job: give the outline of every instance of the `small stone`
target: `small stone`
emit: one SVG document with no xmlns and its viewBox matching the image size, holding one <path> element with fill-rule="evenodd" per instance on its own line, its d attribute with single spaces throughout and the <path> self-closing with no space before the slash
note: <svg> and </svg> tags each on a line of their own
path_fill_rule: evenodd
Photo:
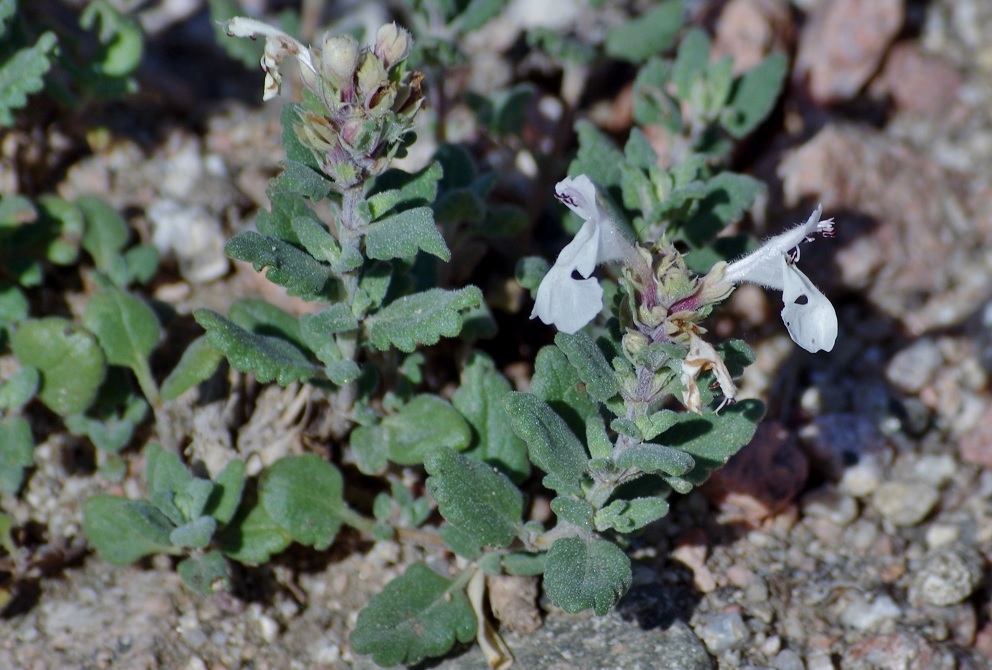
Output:
<svg viewBox="0 0 992 670">
<path fill-rule="evenodd" d="M 805 667 L 801 658 L 797 652 L 789 649 L 786 649 L 779 652 L 776 657 L 772 660 L 772 667 L 776 670 L 804 670 Z"/>
<path fill-rule="evenodd" d="M 882 484 L 875 493 L 872 499 L 872 504 L 886 520 L 898 526 L 912 527 L 918 524 L 932 511 L 939 499 L 939 493 L 936 488 L 923 482 L 907 481 L 890 481 Z"/>
<path fill-rule="evenodd" d="M 262 638 L 265 642 L 270 644 L 274 642 L 278 634 L 279 628 L 278 622 L 277 622 L 271 617 L 263 615 L 258 618 L 259 631 Z"/>
<path fill-rule="evenodd" d="M 852 496 L 843 494 L 833 487 L 825 486 L 812 491 L 803 498 L 803 511 L 805 515 L 828 520 L 839 526 L 847 526 L 858 517 L 858 505 Z"/>
<path fill-rule="evenodd" d="M 875 545 L 875 541 L 878 540 L 878 527 L 871 521 L 867 519 L 858 519 L 844 530 L 844 546 L 850 547 L 858 551 L 866 551 Z"/>
<path fill-rule="evenodd" d="M 818 650 L 810 653 L 807 657 L 807 670 L 835 670 L 836 668 L 829 652 Z"/>
<path fill-rule="evenodd" d="M 845 627 L 864 632 L 877 629 L 887 622 L 897 620 L 902 614 L 902 610 L 890 596 L 883 594 L 877 596 L 870 600 L 860 594 L 841 612 L 840 621 Z"/>
<path fill-rule="evenodd" d="M 953 670 L 956 666 L 953 656 L 949 650 L 942 649 L 918 633 L 900 632 L 894 634 L 868 637 L 845 650 L 841 663 L 843 668 L 887 668 L 911 670 Z M 811 662 L 807 670 L 814 670 Z"/>
<path fill-rule="evenodd" d="M 894 355 L 886 368 L 885 373 L 887 380 L 897 389 L 908 394 L 916 394 L 932 381 L 937 371 L 943 363 L 943 357 L 937 343 L 930 339 L 920 339 Z"/>
<path fill-rule="evenodd" d="M 950 454 L 931 454 L 922 456 L 913 466 L 913 475 L 915 479 L 932 485 L 940 488 L 953 478 L 957 471 L 957 462 Z"/>
<path fill-rule="evenodd" d="M 207 670 L 207 666 L 205 662 L 199 656 L 194 656 L 190 658 L 185 667 L 185 670 Z"/>
<path fill-rule="evenodd" d="M 712 660 L 706 652 L 704 645 L 687 624 L 680 620 L 677 620 L 665 630 L 657 647 L 661 652 L 655 658 L 657 670 L 711 670 L 713 666 Z"/>
<path fill-rule="evenodd" d="M 860 457 L 858 461 L 844 471 L 838 484 L 839 490 L 857 498 L 861 498 L 871 495 L 879 486 L 883 479 L 885 470 L 884 465 L 885 457 L 880 453 L 869 453 Z"/>
<path fill-rule="evenodd" d="M 933 523 L 928 526 L 926 532 L 926 542 L 929 549 L 933 550 L 952 545 L 960 539 L 961 533 L 960 527 L 948 524 Z"/>
<path fill-rule="evenodd" d="M 737 648 L 744 644 L 750 636 L 750 632 L 741 615 L 736 612 L 711 615 L 705 618 L 703 623 L 695 631 L 712 654 L 719 655 L 726 651 Z"/>
<path fill-rule="evenodd" d="M 919 573 L 915 576 L 911 589 L 911 597 L 923 600 L 935 606 L 949 606 L 963 601 L 973 593 L 981 581 L 982 575 L 983 560 L 980 554 L 971 547 L 960 547 L 938 551 L 928 558 Z"/>
<path fill-rule="evenodd" d="M 976 426 L 962 435 L 957 441 L 958 454 L 963 461 L 985 468 L 992 468 L 992 403 L 989 403 L 979 418 Z"/>
</svg>

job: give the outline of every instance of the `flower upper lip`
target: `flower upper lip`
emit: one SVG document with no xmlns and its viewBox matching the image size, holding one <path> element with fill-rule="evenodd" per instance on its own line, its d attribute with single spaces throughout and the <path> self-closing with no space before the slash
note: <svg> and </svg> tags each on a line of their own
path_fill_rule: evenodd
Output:
<svg viewBox="0 0 992 670">
<path fill-rule="evenodd" d="M 597 201 L 595 187 L 587 176 L 581 175 L 575 178 L 567 178 L 556 185 L 556 196 L 584 220 L 583 225 L 570 243 L 561 250 L 554 264 L 542 281 L 538 289 L 531 318 L 537 317 L 546 324 L 554 324 L 560 331 L 571 334 L 585 326 L 601 311 L 603 290 L 598 281 L 589 277 L 597 264 L 624 259 L 633 249 Z M 572 272 L 578 273 L 583 279 L 573 278 Z"/>
</svg>

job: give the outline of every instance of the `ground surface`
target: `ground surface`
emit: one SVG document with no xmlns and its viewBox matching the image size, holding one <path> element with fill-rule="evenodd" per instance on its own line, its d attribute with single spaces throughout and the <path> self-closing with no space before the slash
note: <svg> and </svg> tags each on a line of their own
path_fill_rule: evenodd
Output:
<svg viewBox="0 0 992 670">
<path fill-rule="evenodd" d="M 989 668 L 992 651 L 992 401 L 987 377 L 992 373 L 992 49 L 992 6 L 984 0 L 907 2 L 902 32 L 878 39 L 902 2 L 869 2 L 878 16 L 859 15 L 858 1 L 834 0 L 835 11 L 802 26 L 797 14 L 817 3 L 759 1 L 730 3 L 738 18 L 717 24 L 721 47 L 741 55 L 740 37 L 763 26 L 793 37 L 807 84 L 790 93 L 778 134 L 751 148 L 750 170 L 771 184 L 768 212 L 817 200 L 837 219 L 839 236 L 830 250 L 818 244 L 807 272 L 838 303 L 842 336 L 831 355 L 802 356 L 777 324 L 775 297 L 741 289 L 715 330 L 741 327 L 759 356 L 743 388 L 769 400 L 769 418 L 756 439 L 705 491 L 688 496 L 634 544 L 634 589 L 604 620 L 546 612 L 543 626 L 532 634 L 506 633 L 520 668 L 775 668 L 779 670 Z M 325 557 L 292 550 L 269 567 L 237 573 L 237 596 L 198 597 L 184 588 L 167 558 L 115 569 L 82 549 L 79 506 L 88 495 L 107 490 L 140 494 L 140 461 L 116 490 L 78 461 L 90 452 L 79 441 L 54 431 L 36 453 L 38 465 L 20 498 L 2 501 L 17 525 L 36 524 L 54 558 L 17 589 L 0 625 L 0 668 L 327 668 L 372 666 L 351 653 L 346 640 L 362 604 L 417 556 L 388 542 L 374 544 L 346 534 Z M 212 38 L 199 19 L 161 31 L 149 59 L 134 133 L 65 160 L 55 190 L 66 196 L 95 192 L 128 213 L 145 235 L 175 227 L 197 241 L 154 293 L 184 315 L 200 305 L 223 310 L 236 295 L 277 295 L 248 268 L 229 269 L 221 250 L 226 235 L 249 224 L 281 156 L 276 108 L 246 102 L 261 92 L 261 75 L 205 66 Z M 257 452 L 261 463 L 304 448 L 300 388 L 260 390 L 242 382 L 228 396 L 195 398 L 170 410 L 174 429 L 194 437 L 192 457 L 212 465 Z M 510 76 L 479 38 L 476 86 Z M 440 668 L 484 668 L 478 649 L 442 661 Z M 622 96 L 599 115 L 622 125 Z M 5 173 L 4 191 L 28 186 Z M 770 230 L 783 224 L 771 215 L 756 222 Z M 581 23 L 579 8 L 566 15 Z M 13 136 L 21 147 L 33 138 Z"/>
</svg>

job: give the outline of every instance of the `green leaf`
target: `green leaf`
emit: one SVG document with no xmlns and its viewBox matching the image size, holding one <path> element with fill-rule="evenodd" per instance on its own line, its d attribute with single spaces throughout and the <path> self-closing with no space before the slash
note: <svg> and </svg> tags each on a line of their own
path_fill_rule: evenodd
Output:
<svg viewBox="0 0 992 670">
<path fill-rule="evenodd" d="M 203 511 L 213 517 L 220 525 L 227 524 L 233 518 L 241 501 L 245 483 L 245 465 L 243 461 L 235 459 L 229 462 L 214 479 L 214 485 L 209 499 Z"/>
<path fill-rule="evenodd" d="M 532 462 L 548 474 L 544 480 L 544 485 L 562 494 L 582 495 L 581 485 L 585 475 L 588 457 L 582 444 L 560 416 L 547 404 L 534 395 L 512 392 L 505 397 L 504 406 L 508 412 L 513 429 L 527 444 Z"/>
<path fill-rule="evenodd" d="M 104 351 L 108 363 L 130 368 L 135 374 L 146 397 L 153 402 L 157 399 L 158 391 L 149 366 L 149 357 L 158 344 L 160 333 L 160 325 L 154 312 L 148 305 L 138 298 L 118 289 L 105 289 L 92 296 L 88 302 L 83 317 L 83 322 L 97 337 Z"/>
<path fill-rule="evenodd" d="M 188 470 L 175 453 L 166 451 L 156 443 L 150 443 L 144 452 L 146 470 L 145 475 L 149 490 L 153 493 L 162 492 L 170 493 L 174 497 L 185 490 L 193 478 Z"/>
<path fill-rule="evenodd" d="M 96 267 L 116 281 L 123 278 L 124 262 L 121 254 L 128 240 L 129 234 L 127 225 L 117 211 L 100 198 L 93 196 L 81 196 L 74 201 L 82 212 L 86 222 L 86 227 L 82 242 L 83 247 L 94 260 Z"/>
<path fill-rule="evenodd" d="M 463 11 L 459 14 L 454 22 L 454 28 L 463 33 L 471 32 L 480 28 L 500 14 L 506 5 L 507 0 L 469 0 Z"/>
<path fill-rule="evenodd" d="M 208 545 L 217 527 L 217 521 L 211 516 L 202 516 L 196 519 L 176 528 L 170 533 L 169 540 L 172 545 L 185 548 L 203 548 Z"/>
<path fill-rule="evenodd" d="M 635 422 L 642 436 L 646 440 L 652 440 L 658 435 L 666 431 L 677 423 L 685 415 L 668 409 L 664 409 L 649 415 L 638 416 Z"/>
<path fill-rule="evenodd" d="M 788 71 L 788 60 L 784 53 L 776 52 L 768 56 L 759 64 L 742 75 L 734 84 L 730 95 L 729 104 L 720 119 L 721 125 L 734 138 L 741 139 L 754 130 L 768 115 L 774 107 L 782 90 L 785 78 Z"/>
<path fill-rule="evenodd" d="M 448 291 L 437 288 L 404 297 L 389 304 L 366 321 L 370 341 L 376 349 L 385 350 L 393 346 L 405 352 L 412 352 L 418 344 L 432 345 L 438 342 L 442 336 L 451 337 L 458 335 L 462 327 L 462 313 L 480 305 L 482 301 L 482 291 L 473 285 L 458 290 Z"/>
<path fill-rule="evenodd" d="M 701 415 L 687 414 L 675 425 L 660 435 L 658 441 L 685 452 L 695 459 L 695 467 L 684 477 L 696 485 L 706 480 L 711 472 L 725 465 L 727 461 L 752 439 L 758 423 L 764 414 L 764 406 L 759 400 L 741 400 L 717 413 L 706 408 Z"/>
<path fill-rule="evenodd" d="M 399 205 L 429 205 L 437 199 L 438 185 L 442 177 L 443 171 L 441 163 L 436 160 L 427 167 L 414 175 L 395 168 L 388 170 L 377 178 L 366 200 L 360 206 L 365 212 L 367 223 L 375 220 Z"/>
<path fill-rule="evenodd" d="M 195 555 L 180 562 L 177 566 L 177 571 L 186 585 L 200 594 L 209 596 L 218 590 L 228 591 L 231 587 L 231 581 L 227 562 L 222 553 L 217 550 L 200 555 Z"/>
<path fill-rule="evenodd" d="M 286 549 L 292 542 L 292 537 L 271 517 L 257 498 L 253 486 L 245 494 L 249 501 L 240 505 L 237 513 L 230 523 L 221 530 L 218 538 L 221 549 L 227 557 L 245 564 L 263 564 L 268 562 L 272 556 Z"/>
<path fill-rule="evenodd" d="M 159 258 L 159 252 L 155 246 L 139 244 L 131 247 L 124 253 L 123 257 L 126 270 L 126 278 L 124 285 L 136 282 L 146 284 L 155 276 L 158 270 Z"/>
<path fill-rule="evenodd" d="M 174 502 L 182 512 L 185 519 L 194 521 L 204 515 L 204 511 L 214 489 L 214 485 L 210 480 L 199 477 L 193 477 L 187 484 L 184 489 L 175 495 Z"/>
<path fill-rule="evenodd" d="M 630 587 L 632 580 L 630 561 L 621 549 L 611 542 L 599 539 L 573 537 L 556 540 L 547 553 L 544 574 L 544 589 L 553 602 L 567 612 L 574 614 L 590 608 L 599 616 L 605 616 Z"/>
<path fill-rule="evenodd" d="M 206 335 L 199 337 L 192 342 L 183 353 L 179 362 L 162 384 L 161 389 L 161 396 L 168 401 L 173 401 L 189 389 L 207 380 L 214 374 L 224 357 L 223 353 L 210 345 Z"/>
<path fill-rule="evenodd" d="M 287 191 L 270 189 L 269 194 L 272 211 L 259 210 L 256 219 L 256 226 L 259 233 L 265 236 L 274 237 L 293 245 L 303 246 L 293 229 L 292 222 L 295 218 L 305 218 L 314 216 L 313 210 L 309 207 L 305 199 L 298 194 Z"/>
<path fill-rule="evenodd" d="M 635 121 L 642 126 L 655 124 L 661 126 L 673 134 L 682 132 L 682 122 L 680 106 L 667 89 L 673 66 L 672 61 L 653 58 L 639 69 L 633 85 L 633 113 Z"/>
<path fill-rule="evenodd" d="M 18 417 L 10 417 L 0 421 L 0 494 L 11 496 L 16 495 L 23 483 L 25 471 L 33 465 L 33 455 L 34 443 L 30 426 L 24 418 Z"/>
<path fill-rule="evenodd" d="M 232 367 L 241 372 L 253 372 L 260 383 L 265 383 L 274 380 L 284 386 L 294 382 L 307 381 L 320 376 L 321 369 L 311 362 L 308 356 L 293 344 L 279 337 L 256 334 L 243 329 L 216 313 L 204 308 L 194 311 L 194 318 L 206 330 L 209 344 L 227 357 Z"/>
<path fill-rule="evenodd" d="M 728 225 L 740 219 L 747 209 L 751 207 L 758 195 L 764 192 L 765 186 L 763 182 L 746 175 L 729 172 L 722 172 L 705 184 L 705 192 L 693 214 L 682 224 L 687 240 L 695 246 L 703 246 Z"/>
<path fill-rule="evenodd" d="M 569 523 L 581 529 L 586 532 L 591 532 L 593 527 L 593 515 L 594 511 L 591 505 L 586 501 L 564 496 L 558 496 L 551 500 L 550 507 L 560 521 Z"/>
<path fill-rule="evenodd" d="M 447 521 L 466 533 L 479 545 L 497 548 L 505 548 L 513 542 L 521 525 L 521 518 L 523 511 L 523 495 L 510 479 L 491 466 L 468 458 L 449 448 L 440 448 L 434 450 L 425 460 L 425 466 L 429 476 L 426 483 L 427 489 L 437 502 L 440 513 Z"/>
<path fill-rule="evenodd" d="M 479 542 L 470 534 L 459 527 L 448 523 L 443 523 L 438 530 L 438 534 L 441 539 L 453 553 L 468 560 L 477 560 L 484 555 Z"/>
<path fill-rule="evenodd" d="M 582 381 L 586 386 L 586 390 L 593 400 L 604 402 L 608 400 L 618 393 L 620 389 L 616 374 L 597 345 L 587 333 L 579 332 L 571 335 L 560 332 L 555 336 L 555 343 L 566 355 L 570 364 L 574 367 Z"/>
<path fill-rule="evenodd" d="M 546 553 L 512 552 L 503 555 L 501 563 L 504 571 L 508 574 L 522 576 L 535 576 L 544 574 Z"/>
<path fill-rule="evenodd" d="M 99 74 L 111 78 L 121 78 L 129 76 L 136 70 L 142 59 L 144 43 L 141 29 L 135 21 L 123 15 L 107 0 L 95 0 L 86 7 L 80 16 L 80 26 L 89 31 L 95 26 L 96 22 L 100 23 L 98 38 L 101 46 L 92 57 L 95 61 L 93 65 Z"/>
<path fill-rule="evenodd" d="M 279 180 L 279 189 L 295 193 L 313 201 L 320 201 L 327 197 L 331 190 L 332 186 L 331 182 L 318 171 L 303 163 L 292 160 L 288 160 L 280 163 L 282 170 Z"/>
<path fill-rule="evenodd" d="M 626 534 L 631 533 L 667 515 L 669 508 L 667 501 L 659 498 L 639 498 L 631 500 L 615 500 L 595 514 L 595 524 L 597 529 L 604 530 L 611 528 L 617 532 Z"/>
<path fill-rule="evenodd" d="M 695 462 L 692 456 L 678 449 L 658 444 L 642 443 L 625 448 L 614 460 L 618 468 L 636 468 L 647 473 L 661 473 L 674 476 L 681 476 L 691 471 L 695 466 Z"/>
<path fill-rule="evenodd" d="M 579 149 L 575 158 L 569 166 L 568 173 L 572 175 L 585 174 L 601 188 L 620 187 L 622 182 L 621 166 L 625 165 L 625 157 L 612 141 L 589 121 L 582 119 L 574 125 L 578 137 Z"/>
<path fill-rule="evenodd" d="M 259 500 L 270 516 L 298 542 L 323 550 L 331 545 L 342 523 L 342 515 L 346 508 L 343 498 L 343 480 L 339 471 L 330 463 L 313 454 L 283 457 L 263 471 L 259 483 Z"/>
<path fill-rule="evenodd" d="M 563 352 L 557 346 L 546 346 L 539 351 L 535 363 L 535 368 L 531 385 L 531 393 L 547 403 L 561 416 L 576 435 L 584 435 L 586 418 L 598 415 L 598 404 L 590 398 L 575 368 L 571 365 Z"/>
<path fill-rule="evenodd" d="M 420 465 L 432 450 L 443 447 L 461 451 L 467 448 L 471 441 L 471 428 L 459 412 L 446 401 L 435 395 L 423 394 L 415 397 L 395 414 L 385 417 L 379 427 L 388 446 L 389 460 L 400 465 Z"/>
<path fill-rule="evenodd" d="M 53 411 L 63 416 L 80 413 L 88 408 L 94 401 L 106 374 L 106 366 L 104 354 L 95 337 L 88 331 L 68 320 L 57 317 L 47 317 L 43 319 L 24 321 L 14 334 L 11 341 L 12 350 L 22 365 L 36 367 L 41 375 L 40 400 Z"/>
<path fill-rule="evenodd" d="M 475 637 L 477 623 L 473 610 L 463 590 L 454 581 L 441 576 L 422 564 L 414 564 L 401 576 L 388 584 L 359 615 L 355 628 L 350 637 L 351 646 L 358 654 L 372 654 L 373 660 L 378 666 L 389 667 L 402 663 L 412 666 L 425 658 L 445 655 L 456 642 L 467 643 Z"/>
<path fill-rule="evenodd" d="M 74 204 L 62 198 L 52 195 L 41 195 L 37 201 L 42 226 L 50 225 L 52 229 L 45 253 L 47 259 L 55 265 L 70 265 L 77 262 L 83 234 L 85 230 L 85 222 L 81 210 Z"/>
<path fill-rule="evenodd" d="M 694 83 L 701 80 L 708 66 L 710 57 L 710 41 L 704 29 L 694 27 L 687 32 L 680 45 L 672 73 L 672 82 L 675 86 L 679 99 L 684 102 L 692 102 Z"/>
<path fill-rule="evenodd" d="M 465 455 L 498 468 L 516 482 L 522 481 L 531 473 L 526 444 L 512 431 L 503 400 L 512 389 L 510 383 L 496 370 L 493 361 L 482 353 L 473 353 L 462 372 L 461 387 L 452 395 L 452 403 L 467 420 L 474 431 L 472 442 Z"/>
<path fill-rule="evenodd" d="M 292 219 L 291 224 L 294 233 L 299 239 L 301 244 L 309 254 L 319 261 L 333 264 L 341 257 L 341 247 L 336 239 L 319 219 L 311 213 L 305 216 L 297 216 Z"/>
<path fill-rule="evenodd" d="M 388 466 L 392 433 L 388 428 L 381 425 L 361 426 L 354 429 L 350 436 L 350 445 L 357 467 L 362 473 L 370 475 L 382 474 Z"/>
<path fill-rule="evenodd" d="M 173 526 L 162 513 L 148 502 L 107 495 L 98 495 L 88 499 L 83 506 L 83 529 L 90 543 L 106 561 L 114 565 L 123 566 L 153 553 L 170 553 L 172 548 L 169 538 Z"/>
<path fill-rule="evenodd" d="M 140 397 L 132 395 L 127 400 L 123 408 L 117 407 L 109 408 L 98 405 L 90 408 L 87 413 L 71 415 L 64 418 L 65 425 L 74 434 L 88 437 L 99 450 L 110 453 L 116 453 L 130 444 L 136 427 L 146 419 L 149 405 Z"/>
<path fill-rule="evenodd" d="M 397 258 L 413 258 L 419 249 L 445 260 L 450 260 L 450 252 L 435 223 L 432 208 L 424 206 L 402 211 L 367 225 L 364 231 L 366 252 L 370 258 L 385 260 Z"/>
<path fill-rule="evenodd" d="M 27 318 L 29 312 L 29 308 L 27 300 L 20 288 L 14 285 L 0 282 L 0 325 L 19 322 Z"/>
<path fill-rule="evenodd" d="M 20 369 L 0 385 L 0 410 L 19 409 L 29 402 L 37 391 L 40 381 L 40 373 L 35 367 L 25 366 Z"/>
<path fill-rule="evenodd" d="M 49 71 L 58 43 L 56 36 L 51 32 L 44 32 L 33 46 L 21 49 L 0 66 L 0 127 L 10 127 L 14 125 L 14 111 L 27 105 L 27 96 L 40 91 L 44 86 L 44 77 Z"/>
<path fill-rule="evenodd" d="M 547 260 L 541 257 L 530 256 L 522 258 L 518 261 L 515 270 L 515 278 L 522 287 L 530 292 L 532 298 L 534 298 L 537 290 L 544 277 L 550 269 L 550 265 Z"/>
<path fill-rule="evenodd" d="M 652 56 L 671 48 L 682 26 L 683 0 L 663 0 L 640 16 L 625 22 L 609 30 L 606 37 L 605 50 L 610 56 L 634 63 L 640 63 Z"/>
<path fill-rule="evenodd" d="M 255 334 L 279 337 L 288 341 L 301 348 L 305 347 L 298 317 L 279 308 L 263 299 L 246 297 L 236 299 L 231 305 L 228 318 L 236 325 Z"/>
<path fill-rule="evenodd" d="M 230 258 L 251 263 L 255 270 L 259 272 L 267 267 L 266 278 L 274 283 L 287 289 L 289 295 L 298 296 L 306 300 L 336 300 L 340 293 L 340 284 L 329 268 L 304 251 L 280 239 L 250 231 L 242 231 L 226 243 L 225 251 Z"/>
</svg>

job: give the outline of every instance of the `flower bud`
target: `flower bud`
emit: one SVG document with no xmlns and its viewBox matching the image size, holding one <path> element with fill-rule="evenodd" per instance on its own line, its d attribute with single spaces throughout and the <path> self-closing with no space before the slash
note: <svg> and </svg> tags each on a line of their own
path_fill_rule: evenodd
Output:
<svg viewBox="0 0 992 670">
<path fill-rule="evenodd" d="M 408 56 L 412 46 L 412 40 L 409 33 L 403 28 L 399 27 L 394 23 L 381 26 L 377 32 L 375 44 L 373 48 L 374 53 L 383 63 L 384 67 L 388 69 Z"/>
<path fill-rule="evenodd" d="M 358 66 L 359 46 L 354 37 L 347 35 L 327 36 L 324 41 L 321 59 L 321 69 L 324 79 L 336 90 L 344 89 L 348 90 L 352 88 L 354 76 Z"/>
</svg>

